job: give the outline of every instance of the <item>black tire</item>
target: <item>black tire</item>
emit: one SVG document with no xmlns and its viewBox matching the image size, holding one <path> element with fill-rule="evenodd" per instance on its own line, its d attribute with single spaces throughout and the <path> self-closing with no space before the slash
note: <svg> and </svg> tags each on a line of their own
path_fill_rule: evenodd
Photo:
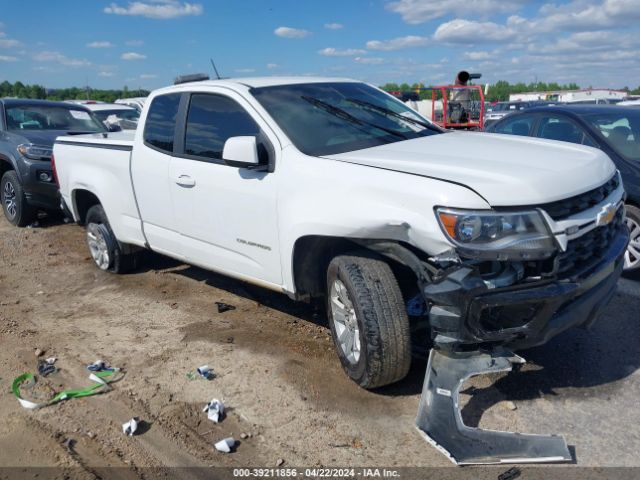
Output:
<svg viewBox="0 0 640 480">
<path fill-rule="evenodd" d="M 327 272 L 327 315 L 336 349 L 344 369 L 348 376 L 363 388 L 372 389 L 399 381 L 407 375 L 411 362 L 411 348 L 409 322 L 402 294 L 391 268 L 385 261 L 367 251 L 360 251 L 336 257 L 329 264 Z M 332 311 L 332 287 L 337 279 L 345 286 L 355 311 L 359 333 L 360 347 L 359 358 L 349 360 L 338 339 L 337 327 Z"/>
<path fill-rule="evenodd" d="M 110 226 L 102 205 L 94 205 L 87 211 L 85 224 L 88 231 L 92 224 L 97 226 L 101 235 L 104 237 L 109 255 L 108 267 L 103 268 L 94 261 L 99 268 L 112 273 L 121 274 L 127 273 L 138 268 L 140 260 L 141 252 L 134 252 L 124 255 L 123 250 L 127 246 L 120 243 L 115 236 Z"/>
<path fill-rule="evenodd" d="M 622 271 L 624 276 L 630 278 L 640 278 L 640 209 L 634 205 L 625 205 L 627 220 L 627 224 L 631 232 L 631 237 L 629 246 L 625 255 L 625 262 L 636 260 L 635 264 L 630 268 L 626 268 Z"/>
<path fill-rule="evenodd" d="M 36 219 L 37 211 L 34 207 L 28 204 L 26 198 L 23 188 L 15 171 L 9 169 L 2 177 L 0 184 L 0 197 L 4 214 L 8 221 L 13 225 L 19 227 L 25 227 L 30 224 Z M 9 192 L 13 192 L 11 197 Z"/>
</svg>

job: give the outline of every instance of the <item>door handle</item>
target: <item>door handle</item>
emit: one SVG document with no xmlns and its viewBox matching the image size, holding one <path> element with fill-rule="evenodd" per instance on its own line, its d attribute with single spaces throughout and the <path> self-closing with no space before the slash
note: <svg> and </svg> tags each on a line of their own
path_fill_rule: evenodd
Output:
<svg viewBox="0 0 640 480">
<path fill-rule="evenodd" d="M 184 187 L 192 187 L 196 185 L 196 183 L 194 179 L 188 175 L 180 175 L 176 180 L 176 184 L 177 184 Z"/>
</svg>

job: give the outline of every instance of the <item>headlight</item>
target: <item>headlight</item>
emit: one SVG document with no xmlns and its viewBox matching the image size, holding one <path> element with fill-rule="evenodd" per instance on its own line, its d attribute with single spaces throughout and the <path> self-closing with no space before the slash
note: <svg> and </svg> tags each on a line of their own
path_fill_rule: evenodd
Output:
<svg viewBox="0 0 640 480">
<path fill-rule="evenodd" d="M 548 258 L 554 254 L 556 250 L 554 239 L 542 215 L 537 210 L 517 212 L 474 211 L 443 208 L 437 208 L 436 213 L 442 229 L 446 235 L 456 246 L 460 254 L 474 258 L 498 260 L 536 260 Z"/>
<path fill-rule="evenodd" d="M 41 146 L 30 144 L 22 144 L 17 147 L 18 152 L 23 156 L 31 159 L 38 160 L 50 160 L 52 155 L 52 147 Z"/>
</svg>

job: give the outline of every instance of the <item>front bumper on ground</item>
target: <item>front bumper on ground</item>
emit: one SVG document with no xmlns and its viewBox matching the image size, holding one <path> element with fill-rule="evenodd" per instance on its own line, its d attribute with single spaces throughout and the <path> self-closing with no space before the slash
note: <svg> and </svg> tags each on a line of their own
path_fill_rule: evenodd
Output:
<svg viewBox="0 0 640 480">
<path fill-rule="evenodd" d="M 465 266 L 455 267 L 433 282 L 423 286 L 423 296 L 430 306 L 429 319 L 434 336 L 434 342 L 437 347 L 453 351 L 462 350 L 472 350 L 478 347 L 500 345 L 510 349 L 521 349 L 541 344 L 570 327 L 579 326 L 589 327 L 596 321 L 600 312 L 614 294 L 617 281 L 622 271 L 624 254 L 628 241 L 628 230 L 620 228 L 602 256 L 590 262 L 587 267 L 565 279 L 549 280 L 535 284 L 521 284 L 499 289 L 489 290 L 473 268 Z"/>
</svg>

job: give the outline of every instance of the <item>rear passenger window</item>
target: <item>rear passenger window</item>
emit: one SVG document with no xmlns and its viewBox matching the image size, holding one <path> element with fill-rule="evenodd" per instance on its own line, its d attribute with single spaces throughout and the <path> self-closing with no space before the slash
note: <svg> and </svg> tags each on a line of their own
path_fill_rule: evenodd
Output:
<svg viewBox="0 0 640 480">
<path fill-rule="evenodd" d="M 171 94 L 156 96 L 151 104 L 145 124 L 144 135 L 144 141 L 148 145 L 172 154 L 174 141 L 174 134 L 176 123 L 176 118 L 181 96 L 180 92 Z"/>
<path fill-rule="evenodd" d="M 224 144 L 228 138 L 238 136 L 254 136 L 260 133 L 259 127 L 247 112 L 235 101 L 227 97 L 209 94 L 192 94 L 186 125 L 185 144 L 185 154 L 214 159 L 222 159 L 222 155 Z"/>
<path fill-rule="evenodd" d="M 519 115 L 505 120 L 495 127 L 495 133 L 507 134 L 525 136 L 529 136 L 531 133 L 533 122 L 533 116 Z"/>
</svg>

